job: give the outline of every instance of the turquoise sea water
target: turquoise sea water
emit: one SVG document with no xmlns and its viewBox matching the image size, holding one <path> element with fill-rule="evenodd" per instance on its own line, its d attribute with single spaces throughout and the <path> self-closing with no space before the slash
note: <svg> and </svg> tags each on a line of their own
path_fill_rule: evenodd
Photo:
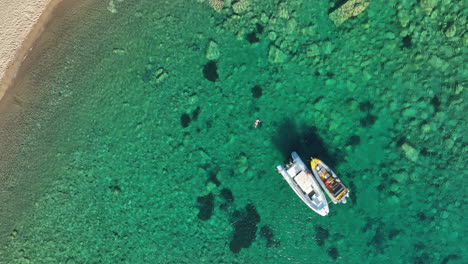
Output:
<svg viewBox="0 0 468 264">
<path fill-rule="evenodd" d="M 3 212 L 0 263 L 444 263 L 467 263 L 466 180 L 467 141 L 466 136 L 466 8 L 454 1 L 373 1 L 363 13 L 336 27 L 327 15 L 335 3 L 326 1 L 254 1 L 236 16 L 228 6 L 219 14 L 205 1 L 124 1 L 73 7 L 85 11 L 82 15 L 71 9 L 50 25 L 50 41 L 42 39 L 43 48 L 32 57 L 39 62 L 30 66 L 19 84 L 32 90 L 36 99 L 15 103 L 24 109 L 15 124 L 22 130 L 10 129 L 5 133 L 22 144 L 3 143 L 2 148 L 12 151 L 3 175 L 17 179 L 9 186 L 12 199 L 1 202 L 4 212 L 11 211 L 15 218 L 10 220 Z M 313 155 L 328 163 L 351 189 L 351 202 L 344 205 L 331 205 L 329 217 L 321 217 L 306 207 L 274 169 L 295 150 L 306 160 Z M 259 129 L 251 127 L 257 117 L 264 121 Z"/>
</svg>

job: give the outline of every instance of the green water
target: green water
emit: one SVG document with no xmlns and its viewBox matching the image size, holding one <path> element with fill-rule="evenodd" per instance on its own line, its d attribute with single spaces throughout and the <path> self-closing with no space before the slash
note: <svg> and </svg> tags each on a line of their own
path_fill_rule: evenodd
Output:
<svg viewBox="0 0 468 264">
<path fill-rule="evenodd" d="M 458 263 L 467 263 L 466 192 L 466 76 L 466 8 L 454 1 L 375 1 L 361 14 L 336 28 L 326 14 L 333 4 L 326 1 L 255 1 L 245 13 L 235 17 L 228 8 L 219 14 L 200 1 L 114 1 L 116 13 L 109 12 L 107 2 L 81 8 L 87 12 L 80 17 L 68 15 L 50 25 L 59 41 L 42 43 L 47 48 L 35 57 L 41 62 L 31 66 L 22 83 L 42 96 L 31 102 L 19 121 L 25 129 L 18 132 L 21 143 L 6 174 L 21 179 L 10 187 L 24 199 L 21 212 L 13 210 L 19 219 L 6 225 L 0 245 L 0 263 Z M 320 217 L 305 206 L 275 170 L 294 149 L 305 159 L 313 155 L 328 163 L 351 189 L 351 201 L 344 205 L 331 205 L 329 217 Z M 205 57 L 210 41 L 217 42 L 220 57 L 211 62 Z M 264 121 L 259 129 L 251 127 L 257 117 Z"/>
</svg>

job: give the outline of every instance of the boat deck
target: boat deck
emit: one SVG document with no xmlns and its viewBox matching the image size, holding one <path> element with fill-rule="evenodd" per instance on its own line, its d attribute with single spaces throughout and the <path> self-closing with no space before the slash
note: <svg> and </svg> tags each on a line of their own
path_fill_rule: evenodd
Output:
<svg viewBox="0 0 468 264">
<path fill-rule="evenodd" d="M 337 181 L 335 177 L 329 176 L 330 177 L 326 180 L 324 180 L 324 182 L 327 187 L 327 188 L 334 197 L 338 199 L 342 196 L 343 192 L 346 192 L 346 189 L 342 183 Z M 322 175 L 321 179 L 325 179 L 326 175 Z"/>
<path fill-rule="evenodd" d="M 309 195 L 312 191 L 313 192 L 311 180 L 311 176 L 306 173 L 305 171 L 302 171 L 294 177 L 294 180 L 303 191 L 304 193 Z M 310 195 L 309 197 L 311 197 Z"/>
<path fill-rule="evenodd" d="M 311 166 L 317 179 L 317 180 L 321 181 L 321 184 L 334 203 L 347 195 L 349 191 L 348 189 L 333 172 L 331 169 L 330 169 L 318 159 L 313 159 L 311 162 Z"/>
</svg>

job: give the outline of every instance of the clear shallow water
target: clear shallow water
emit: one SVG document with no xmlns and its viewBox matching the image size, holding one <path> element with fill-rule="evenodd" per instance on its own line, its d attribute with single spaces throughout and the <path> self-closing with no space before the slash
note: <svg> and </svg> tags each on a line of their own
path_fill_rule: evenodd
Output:
<svg viewBox="0 0 468 264">
<path fill-rule="evenodd" d="M 464 215 L 466 141 L 463 137 L 466 107 L 466 74 L 463 70 L 463 38 L 459 32 L 448 38 L 439 25 L 450 22 L 462 28 L 464 16 L 456 5 L 437 6 L 438 15 L 430 19 L 417 3 L 407 2 L 383 4 L 374 3 L 361 15 L 337 28 L 327 18 L 328 3 L 293 1 L 286 6 L 290 18 L 280 18 L 278 3 L 257 3 L 251 12 L 229 19 L 226 14 L 217 14 L 205 3 L 141 1 L 137 3 L 115 2 L 116 14 L 109 13 L 104 3 L 91 8 L 78 25 L 59 26 L 65 39 L 41 56 L 49 61 L 46 69 L 40 65 L 30 71 L 29 84 L 47 92 L 48 96 L 35 104 L 39 118 L 29 122 L 42 129 L 31 129 L 31 135 L 22 148 L 13 175 L 37 175 L 41 184 L 33 204 L 3 240 L 0 261 L 4 263 L 379 263 L 466 263 Z M 296 150 L 305 158 L 316 156 L 332 166 L 352 190 L 352 202 L 332 207 L 330 217 L 320 217 L 308 209 L 274 170 L 276 164 L 283 162 L 292 150 Z M 216 62 L 209 62 L 205 53 L 211 40 L 219 45 L 220 55 Z M 408 14 L 414 28 L 401 26 L 401 14 Z M 251 128 L 256 118 L 264 120 L 262 128 Z M 276 57 L 272 45 L 276 45 L 285 55 Z M 262 18 L 262 13 L 277 20 Z"/>
</svg>

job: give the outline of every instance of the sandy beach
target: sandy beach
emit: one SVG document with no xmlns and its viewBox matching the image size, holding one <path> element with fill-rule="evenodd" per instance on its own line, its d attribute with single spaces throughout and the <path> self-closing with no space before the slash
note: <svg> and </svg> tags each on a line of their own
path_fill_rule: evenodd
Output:
<svg viewBox="0 0 468 264">
<path fill-rule="evenodd" d="M 53 11 L 62 0 L 0 0 L 0 6 L 3 6 L 0 10 L 0 89 L 0 100 L 2 99 L 6 91 L 12 84 L 22 63 L 38 38 L 44 30 L 45 26 L 51 19 Z"/>
</svg>

